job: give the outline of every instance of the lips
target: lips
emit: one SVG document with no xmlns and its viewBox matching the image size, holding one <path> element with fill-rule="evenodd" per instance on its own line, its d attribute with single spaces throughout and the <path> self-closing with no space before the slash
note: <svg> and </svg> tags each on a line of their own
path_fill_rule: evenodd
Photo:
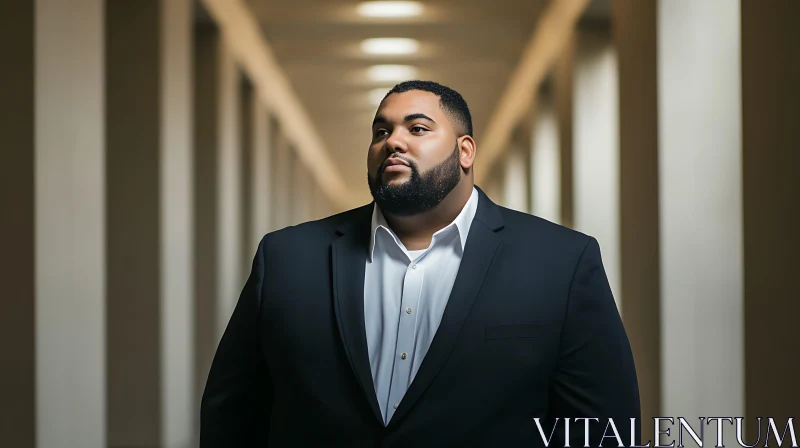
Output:
<svg viewBox="0 0 800 448">
<path fill-rule="evenodd" d="M 401 159 L 396 157 L 392 157 L 384 161 L 383 172 L 384 173 L 401 172 L 410 169 L 410 165 L 405 161 Z"/>
<path fill-rule="evenodd" d="M 384 166 L 386 167 L 390 166 L 399 165 L 409 166 L 409 164 L 403 160 L 398 158 L 389 158 L 384 162 Z"/>
</svg>

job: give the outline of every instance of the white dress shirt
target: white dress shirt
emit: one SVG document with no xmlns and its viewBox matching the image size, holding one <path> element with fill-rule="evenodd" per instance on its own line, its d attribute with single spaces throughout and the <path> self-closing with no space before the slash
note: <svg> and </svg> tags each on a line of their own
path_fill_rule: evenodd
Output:
<svg viewBox="0 0 800 448">
<path fill-rule="evenodd" d="M 462 210 L 452 223 L 433 234 L 430 246 L 423 250 L 409 251 L 388 225 L 380 209 L 375 205 L 372 216 L 370 250 L 366 264 L 364 288 L 365 325 L 370 364 L 375 390 L 385 424 L 388 423 L 416 374 L 428 350 L 440 323 L 459 268 L 470 227 L 477 211 L 478 199 L 477 189 L 473 188 L 472 194 Z"/>
</svg>

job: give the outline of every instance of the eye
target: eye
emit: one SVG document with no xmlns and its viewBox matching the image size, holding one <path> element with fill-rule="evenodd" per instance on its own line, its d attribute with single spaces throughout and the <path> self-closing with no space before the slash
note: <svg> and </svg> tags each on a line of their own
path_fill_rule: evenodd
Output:
<svg viewBox="0 0 800 448">
<path fill-rule="evenodd" d="M 376 138 L 388 135 L 388 131 L 385 129 L 379 129 L 375 131 L 374 135 Z"/>
<path fill-rule="evenodd" d="M 428 130 L 424 127 L 419 125 L 415 125 L 411 127 L 411 132 L 423 132 Z"/>
</svg>

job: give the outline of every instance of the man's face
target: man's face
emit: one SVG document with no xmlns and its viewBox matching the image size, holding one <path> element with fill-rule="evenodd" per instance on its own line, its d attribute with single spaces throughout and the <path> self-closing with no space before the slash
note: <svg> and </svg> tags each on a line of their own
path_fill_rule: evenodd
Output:
<svg viewBox="0 0 800 448">
<path fill-rule="evenodd" d="M 372 128 L 372 139 L 367 158 L 369 187 L 373 197 L 383 212 L 401 216 L 413 215 L 429 210 L 439 204 L 460 181 L 462 173 L 457 135 L 452 122 L 440 106 L 438 96 L 429 92 L 412 90 L 407 92 L 393 94 L 386 98 L 378 109 Z"/>
</svg>

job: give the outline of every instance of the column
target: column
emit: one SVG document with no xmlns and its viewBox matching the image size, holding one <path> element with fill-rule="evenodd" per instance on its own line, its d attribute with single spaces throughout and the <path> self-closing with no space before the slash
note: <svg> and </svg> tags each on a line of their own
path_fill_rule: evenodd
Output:
<svg viewBox="0 0 800 448">
<path fill-rule="evenodd" d="M 291 224 L 292 218 L 291 200 L 292 196 L 293 158 L 293 152 L 287 139 L 282 129 L 279 126 L 276 135 L 275 152 L 272 159 L 272 171 L 274 179 L 274 189 L 272 190 L 273 230 L 278 230 Z"/>
<path fill-rule="evenodd" d="M 558 143 L 560 163 L 559 176 L 560 218 L 559 222 L 568 227 L 574 227 L 574 194 L 573 171 L 574 167 L 573 158 L 573 122 L 574 56 L 577 37 L 573 34 L 565 45 L 560 57 L 556 60 L 552 73 L 552 94 L 555 119 L 558 125 Z"/>
<path fill-rule="evenodd" d="M 34 447 L 36 438 L 36 319 L 35 234 L 36 226 L 35 203 L 36 182 L 35 121 L 35 7 L 33 2 L 23 5 L 6 2 L 0 5 L 0 53 L 4 58 L 4 64 L 15 69 L 4 72 L 0 89 L 0 146 L 0 240 L 4 254 L 0 259 L 0 281 L 3 298 L 0 302 L 0 376 L 0 393 L 4 398 L 4 404 L 0 408 L 0 446 Z"/>
<path fill-rule="evenodd" d="M 620 194 L 620 257 L 621 294 L 625 299 L 622 316 L 635 358 L 641 401 L 644 435 L 654 434 L 653 417 L 661 415 L 661 370 L 659 243 L 659 200 L 657 68 L 656 3 L 633 0 L 615 0 L 612 4 L 614 39 L 618 57 L 619 82 Z"/>
<path fill-rule="evenodd" d="M 0 185 L 4 194 L 0 195 L 2 260 L 3 298 L 0 302 L 0 387 L 5 401 L 0 414 L 0 444 L 13 447 L 54 446 L 102 447 L 106 445 L 105 404 L 105 209 L 104 186 L 104 96 L 103 3 L 98 0 L 77 0 L 68 4 L 57 0 L 40 1 L 0 6 L 0 38 L 7 69 L 0 91 L 4 111 L 0 119 Z"/>
<path fill-rule="evenodd" d="M 519 153 L 518 158 L 522 165 L 521 173 L 523 178 L 522 181 L 524 187 L 520 195 L 520 200 L 523 201 L 520 210 L 526 213 L 532 213 L 533 191 L 533 162 L 534 132 L 537 111 L 535 104 L 526 111 L 512 133 L 513 149 Z M 539 101 L 539 93 L 537 93 L 534 103 Z"/>
<path fill-rule="evenodd" d="M 249 240 L 245 250 L 251 262 L 261 238 L 270 230 L 271 169 L 270 164 L 272 121 L 263 105 L 259 102 L 258 95 L 253 94 L 250 100 L 252 127 L 252 145 L 251 162 L 249 167 L 251 183 L 251 219 Z"/>
<path fill-rule="evenodd" d="M 161 72 L 160 76 L 161 124 L 160 138 L 161 228 L 160 259 L 161 272 L 160 317 L 161 349 L 161 408 L 162 446 L 169 448 L 187 447 L 192 444 L 195 430 L 193 416 L 197 413 L 194 401 L 194 341 L 193 216 L 194 212 L 192 126 L 193 60 L 193 3 L 189 0 L 161 0 Z"/>
<path fill-rule="evenodd" d="M 800 341 L 795 322 L 800 314 L 800 304 L 794 279 L 800 271 L 797 198 L 800 187 L 796 171 L 800 163 L 797 128 L 800 118 L 797 100 L 800 96 L 800 60 L 797 56 L 799 38 L 800 3 L 792 1 L 755 2 L 741 1 L 742 129 L 742 170 L 744 253 L 744 303 L 745 415 L 747 423 L 748 443 L 755 443 L 757 435 L 756 417 L 773 416 L 781 432 L 789 417 L 793 417 L 796 430 L 800 429 L 797 412 L 800 401 L 800 385 L 797 380 L 800 363 L 797 353 Z"/>
<path fill-rule="evenodd" d="M 278 169 L 282 147 L 281 136 L 282 131 L 279 122 L 270 110 L 268 110 L 269 133 L 268 138 L 269 151 L 268 156 L 268 178 L 269 192 L 268 196 L 269 224 L 268 230 L 271 232 L 278 229 L 279 219 L 279 212 L 278 208 L 279 204 L 278 192 L 280 188 L 280 181 Z"/>
<path fill-rule="evenodd" d="M 190 443 L 192 430 L 191 353 L 191 228 L 190 73 L 191 3 L 187 0 L 149 0 L 133 4 L 123 0 L 106 1 L 106 104 L 107 266 L 108 440 L 111 447 L 144 446 L 180 446 Z"/>
<path fill-rule="evenodd" d="M 661 340 L 662 414 L 680 416 L 696 422 L 698 416 L 740 416 L 744 410 L 743 357 L 743 277 L 741 95 L 741 19 L 739 2 L 699 2 L 691 0 L 670 0 L 657 2 L 657 37 L 659 204 L 661 299 Z M 733 432 L 725 435 L 732 441 Z"/>
<path fill-rule="evenodd" d="M 56 0 L 37 0 L 36 5 L 35 85 L 36 203 L 35 263 L 36 267 L 36 378 L 37 446 L 59 446 L 99 447 L 106 445 L 106 396 L 105 295 L 106 277 L 105 232 L 104 143 L 103 4 L 96 0 L 81 0 L 67 4 Z"/>
<path fill-rule="evenodd" d="M 556 113 L 552 104 L 552 94 L 548 91 L 541 91 L 538 97 L 533 134 L 533 143 L 531 149 L 531 168 L 531 210 L 533 214 L 556 223 L 561 223 L 561 161 L 559 153 L 559 130 Z"/>
<path fill-rule="evenodd" d="M 616 58 L 608 25 L 603 23 L 586 25 L 578 31 L 574 64 L 573 119 L 572 123 L 573 137 L 574 227 L 596 238 L 599 243 L 607 276 L 617 304 L 620 308 L 622 298 L 620 290 L 619 181 L 618 95 Z"/>
<path fill-rule="evenodd" d="M 254 255 L 256 250 L 256 246 L 251 246 L 254 207 L 253 172 L 252 167 L 255 155 L 254 138 L 255 123 L 253 121 L 254 115 L 253 104 L 255 92 L 252 85 L 246 76 L 241 75 L 238 84 L 239 107 L 238 126 L 238 136 L 240 151 L 239 181 L 240 195 L 240 207 L 241 215 L 240 220 L 239 245 L 240 263 L 239 284 L 244 285 L 250 272 Z"/>
<path fill-rule="evenodd" d="M 312 186 L 314 191 L 314 196 L 313 219 L 321 219 L 330 216 L 334 213 L 330 206 L 330 202 L 322 189 L 316 181 L 314 181 Z"/>
<path fill-rule="evenodd" d="M 241 186 L 239 178 L 241 174 L 241 150 L 238 127 L 239 117 L 239 87 L 240 74 L 232 53 L 223 35 L 218 49 L 219 53 L 218 118 L 219 133 L 218 184 L 219 188 L 217 192 L 219 208 L 218 221 L 219 237 L 217 241 L 219 258 L 218 271 L 216 342 L 220 339 L 226 327 L 242 288 L 241 273 Z"/>
<path fill-rule="evenodd" d="M 502 157 L 497 160 L 490 173 L 486 178 L 486 184 L 483 189 L 488 198 L 497 204 L 503 205 L 504 197 L 504 169 L 505 165 Z"/>
<path fill-rule="evenodd" d="M 293 206 L 293 224 L 298 224 L 309 221 L 312 217 L 314 200 L 313 195 L 313 184 L 314 180 L 310 177 L 310 172 L 297 154 L 295 154 L 292 208 Z"/>
<path fill-rule="evenodd" d="M 134 4 L 121 0 L 108 0 L 106 4 L 106 143 L 107 295 L 107 373 L 108 443 L 110 447 L 159 445 L 161 438 L 160 404 L 161 400 L 160 375 L 160 255 L 159 160 L 160 156 L 159 35 L 159 4 L 157 0 L 148 0 Z"/>
<path fill-rule="evenodd" d="M 241 154 L 239 121 L 240 75 L 232 54 L 224 38 L 212 24 L 204 24 L 196 27 L 195 34 L 195 185 L 195 275 L 196 389 L 198 404 L 217 345 L 227 324 L 242 287 L 241 248 Z"/>
<path fill-rule="evenodd" d="M 194 290 L 195 308 L 194 313 L 195 345 L 195 409 L 199 409 L 200 399 L 216 348 L 218 269 L 219 262 L 218 243 L 219 238 L 217 217 L 220 212 L 217 194 L 219 181 L 217 169 L 219 156 L 219 128 L 218 124 L 219 96 L 217 92 L 219 81 L 219 51 L 220 41 L 218 29 L 210 24 L 197 24 L 194 31 L 194 109 L 193 124 L 194 166 L 193 179 L 194 201 Z M 195 412 L 195 421 L 199 425 L 199 413 Z"/>
<path fill-rule="evenodd" d="M 304 221 L 304 204 L 308 197 L 305 190 L 306 183 L 304 166 L 297 154 L 293 150 L 293 157 L 294 161 L 292 173 L 292 186 L 290 204 L 291 202 L 291 225 L 295 225 Z"/>
<path fill-rule="evenodd" d="M 505 155 L 503 162 L 504 175 L 503 178 L 503 205 L 508 208 L 523 212 L 527 212 L 528 204 L 528 194 L 529 186 L 527 175 L 529 163 L 524 150 L 519 141 L 511 141 L 510 148 Z"/>
</svg>

